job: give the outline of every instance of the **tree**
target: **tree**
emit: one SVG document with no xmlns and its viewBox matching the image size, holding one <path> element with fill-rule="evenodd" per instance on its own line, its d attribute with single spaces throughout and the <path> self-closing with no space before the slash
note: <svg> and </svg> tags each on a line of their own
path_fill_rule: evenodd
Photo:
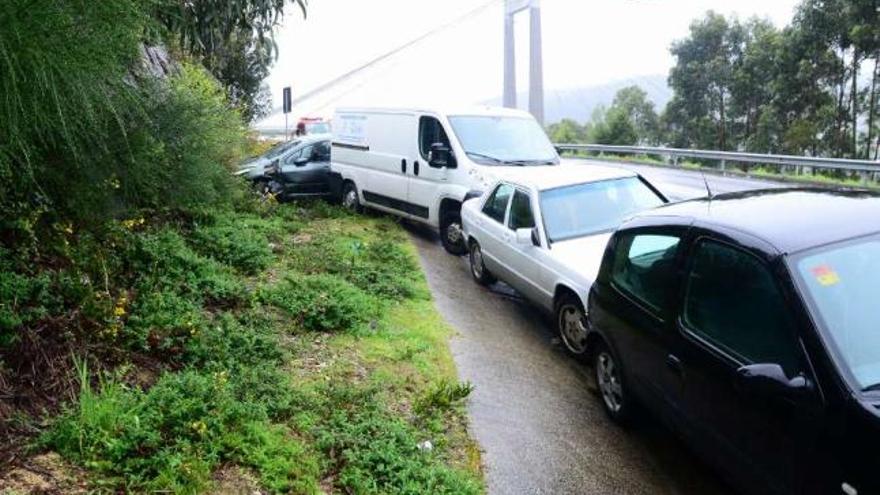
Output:
<svg viewBox="0 0 880 495">
<path fill-rule="evenodd" d="M 691 23 L 689 37 L 674 43 L 670 52 L 676 57 L 676 65 L 671 69 L 669 83 L 674 93 L 668 118 L 674 119 L 684 135 L 680 136 L 687 144 L 724 150 L 729 148 L 729 131 L 730 121 L 729 108 L 735 69 L 740 62 L 744 40 L 744 29 L 738 21 L 728 22 L 724 16 L 709 11 L 704 18 Z"/>
<path fill-rule="evenodd" d="M 570 119 L 563 119 L 562 121 L 550 125 L 548 129 L 548 134 L 552 142 L 557 143 L 581 143 L 586 142 L 586 129 L 574 120 Z"/>
<path fill-rule="evenodd" d="M 647 93 L 638 86 L 633 85 L 623 88 L 616 93 L 611 108 L 612 113 L 619 111 L 630 123 L 635 131 L 637 143 L 645 145 L 657 144 L 659 140 L 659 120 L 654 107 L 654 103 L 648 100 Z"/>
<path fill-rule="evenodd" d="M 277 55 L 277 47 L 274 40 L 274 29 L 280 21 L 287 3 L 294 3 L 306 16 L 306 0 L 221 0 L 155 0 L 154 15 L 164 29 L 163 38 L 174 42 L 185 52 L 195 56 L 225 85 L 230 99 L 241 108 L 244 116 L 249 119 L 260 117 L 266 106 L 265 93 L 262 89 L 262 83 Z"/>
</svg>

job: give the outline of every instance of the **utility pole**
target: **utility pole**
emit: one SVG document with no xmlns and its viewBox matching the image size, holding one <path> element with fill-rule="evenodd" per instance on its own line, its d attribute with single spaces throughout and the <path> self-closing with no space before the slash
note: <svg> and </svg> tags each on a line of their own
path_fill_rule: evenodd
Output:
<svg viewBox="0 0 880 495">
<path fill-rule="evenodd" d="M 529 89 L 529 110 L 539 123 L 543 124 L 544 118 L 544 103 L 540 0 L 505 0 L 504 25 L 504 71 L 503 106 L 510 108 L 517 108 L 515 60 L 515 40 L 514 17 L 517 13 L 528 10 L 530 18 Z"/>
</svg>

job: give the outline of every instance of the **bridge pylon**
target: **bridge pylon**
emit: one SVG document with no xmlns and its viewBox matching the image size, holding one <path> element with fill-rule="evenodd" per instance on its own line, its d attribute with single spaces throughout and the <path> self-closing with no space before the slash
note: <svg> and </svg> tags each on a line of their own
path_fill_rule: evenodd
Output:
<svg viewBox="0 0 880 495">
<path fill-rule="evenodd" d="M 544 102 L 540 3 L 540 0 L 505 0 L 504 19 L 504 73 L 503 106 L 510 108 L 517 108 L 514 15 L 528 9 L 530 18 L 529 87 L 529 111 L 542 125 L 544 121 Z"/>
</svg>

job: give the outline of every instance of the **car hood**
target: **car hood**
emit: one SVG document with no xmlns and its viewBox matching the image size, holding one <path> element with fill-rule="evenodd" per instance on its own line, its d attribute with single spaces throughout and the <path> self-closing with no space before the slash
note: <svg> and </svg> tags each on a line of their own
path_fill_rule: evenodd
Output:
<svg viewBox="0 0 880 495">
<path fill-rule="evenodd" d="M 612 234 L 612 232 L 604 233 L 567 240 L 554 242 L 550 250 L 551 256 L 559 262 L 591 283 L 595 280 L 604 254 L 605 248 Z"/>
</svg>

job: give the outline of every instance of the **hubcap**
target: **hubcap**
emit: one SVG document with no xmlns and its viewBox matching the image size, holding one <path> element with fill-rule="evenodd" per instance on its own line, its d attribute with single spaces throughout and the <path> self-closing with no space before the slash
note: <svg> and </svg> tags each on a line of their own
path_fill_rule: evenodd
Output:
<svg viewBox="0 0 880 495">
<path fill-rule="evenodd" d="M 611 412 L 617 413 L 621 408 L 623 401 L 623 387 L 622 387 L 619 374 L 613 359 L 609 353 L 603 350 L 598 356 L 596 364 L 596 372 L 597 382 L 605 404 Z"/>
<path fill-rule="evenodd" d="M 471 265 L 473 273 L 477 279 L 482 278 L 484 268 L 480 246 L 475 244 L 471 251 Z"/>
<path fill-rule="evenodd" d="M 345 195 L 344 204 L 346 208 L 352 209 L 356 206 L 357 202 L 357 195 L 355 191 L 350 189 Z"/>
<path fill-rule="evenodd" d="M 572 352 L 576 354 L 581 354 L 586 350 L 587 330 L 585 323 L 585 318 L 581 310 L 576 305 L 568 304 L 561 308 L 559 315 L 559 323 L 560 335 L 567 348 Z"/>
<path fill-rule="evenodd" d="M 450 244 L 455 245 L 461 243 L 463 236 L 462 232 L 461 223 L 453 222 L 448 225 L 446 229 L 446 235 L 447 239 Z"/>
</svg>

